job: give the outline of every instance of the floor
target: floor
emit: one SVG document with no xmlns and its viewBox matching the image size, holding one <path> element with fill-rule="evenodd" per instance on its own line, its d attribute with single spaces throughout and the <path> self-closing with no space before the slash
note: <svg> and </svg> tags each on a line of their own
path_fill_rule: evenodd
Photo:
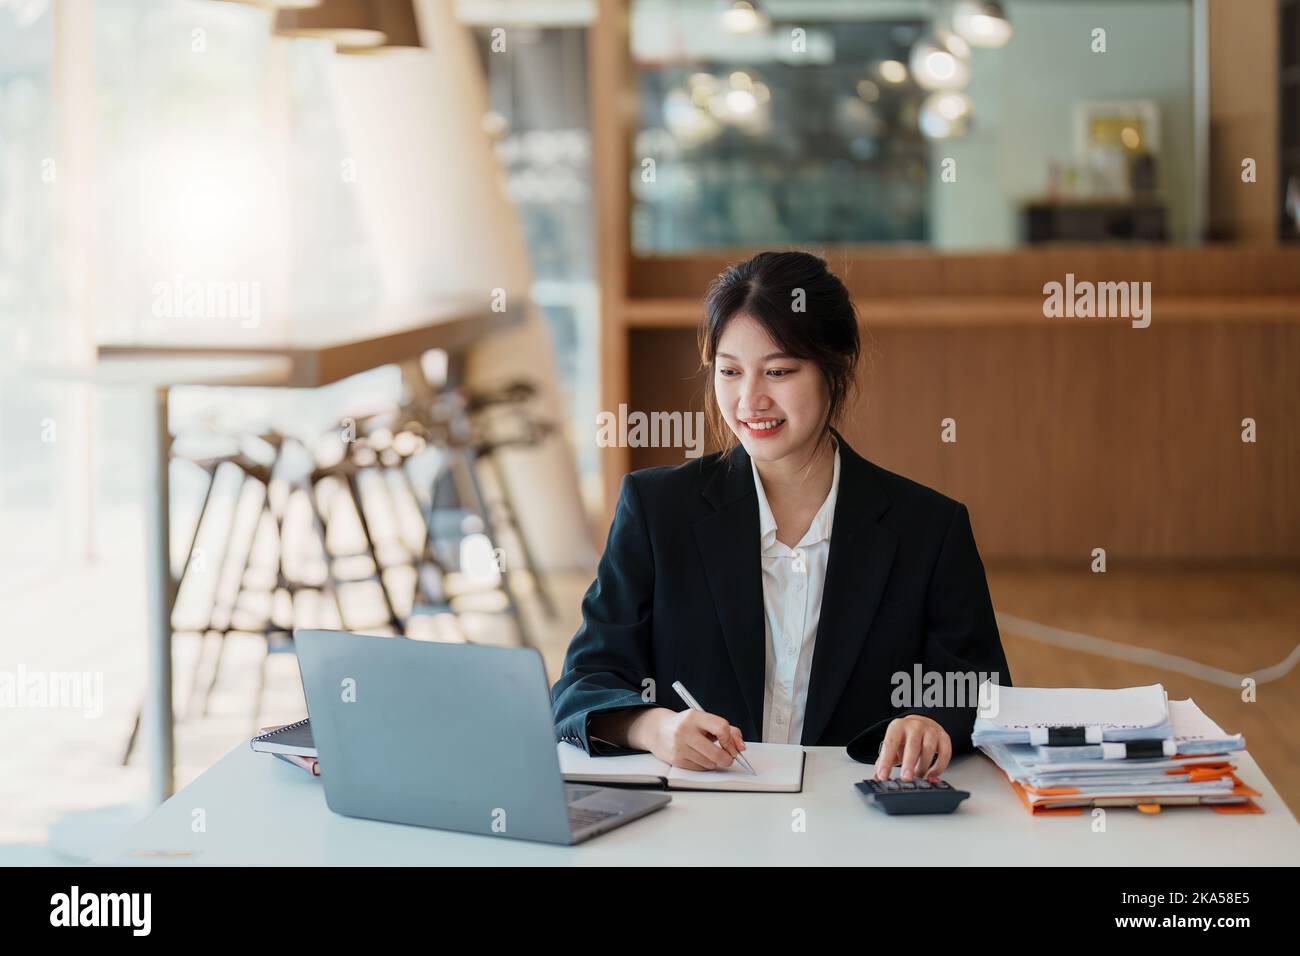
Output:
<svg viewBox="0 0 1300 956">
<path fill-rule="evenodd" d="M 1000 628 L 1014 683 L 1025 686 L 1129 686 L 1161 682 L 1172 699 L 1191 698 L 1226 731 L 1244 733 L 1247 747 L 1294 813 L 1300 815 L 1300 670 L 1300 569 L 1141 569 L 1108 572 L 993 569 L 988 572 L 991 595 L 1002 619 Z M 1033 628 L 1008 626 L 1007 615 L 1113 643 L 1073 640 L 1058 633 L 1025 636 Z M 1255 678 L 1254 699 L 1246 701 L 1241 678 Z M 1091 646 L 1085 651 L 1062 643 Z M 1123 660 L 1121 653 L 1146 660 Z"/>
<path fill-rule="evenodd" d="M 1100 575 L 1052 570 L 992 568 L 989 579 L 1014 680 L 1018 685 L 1117 686 L 1162 682 L 1172 697 L 1191 696 L 1227 730 L 1244 733 L 1250 750 L 1294 812 L 1300 807 L 1300 745 L 1293 730 L 1300 725 L 1300 675 L 1294 667 L 1269 667 L 1295 658 L 1300 607 L 1300 569 L 1139 569 Z M 0 708 L 0 808 L 0 864 L 63 863 L 47 846 L 47 829 L 68 811 L 129 802 L 143 794 L 145 778 L 138 756 L 123 767 L 122 756 L 141 697 L 145 660 L 144 607 L 139 561 L 129 554 L 5 597 L 3 651 L 32 670 L 102 673 L 103 695 L 99 713 L 38 707 Z M 222 640 L 181 633 L 175 641 L 177 782 L 182 786 L 262 726 L 294 720 L 305 713 L 292 654 L 271 652 L 261 636 L 235 633 Z M 533 611 L 550 673 L 555 676 L 578 619 L 578 606 L 589 579 L 567 574 L 551 581 L 561 613 L 554 622 Z M 475 640 L 509 643 L 514 640 L 504 618 L 488 614 Z M 1257 677 L 1255 700 L 1243 702 L 1240 676 Z"/>
</svg>

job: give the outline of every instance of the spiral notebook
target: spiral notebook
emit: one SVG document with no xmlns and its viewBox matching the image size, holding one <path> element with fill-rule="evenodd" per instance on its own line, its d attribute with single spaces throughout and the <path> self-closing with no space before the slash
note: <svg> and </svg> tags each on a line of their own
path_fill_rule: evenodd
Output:
<svg viewBox="0 0 1300 956">
<path fill-rule="evenodd" d="M 250 742 L 251 749 L 258 752 L 278 754 L 288 754 L 303 757 L 318 757 L 310 727 L 309 718 L 305 718 L 297 722 L 273 729 L 254 737 Z"/>
</svg>

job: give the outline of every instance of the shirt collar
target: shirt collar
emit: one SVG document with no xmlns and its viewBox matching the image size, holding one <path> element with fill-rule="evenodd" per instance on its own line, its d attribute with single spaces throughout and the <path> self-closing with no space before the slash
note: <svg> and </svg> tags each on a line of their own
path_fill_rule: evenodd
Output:
<svg viewBox="0 0 1300 956">
<path fill-rule="evenodd" d="M 835 446 L 832 485 L 826 498 L 797 547 L 806 547 L 830 538 L 832 530 L 840 477 L 841 461 L 838 442 L 832 437 Z M 765 552 L 776 540 L 777 525 L 769 504 L 756 464 L 751 459 L 751 464 L 758 501 L 761 547 Z"/>
</svg>

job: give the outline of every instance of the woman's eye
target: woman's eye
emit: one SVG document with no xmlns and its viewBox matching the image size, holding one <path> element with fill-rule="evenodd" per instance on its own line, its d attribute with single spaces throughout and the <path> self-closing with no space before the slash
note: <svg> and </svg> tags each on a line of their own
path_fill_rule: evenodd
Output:
<svg viewBox="0 0 1300 956">
<path fill-rule="evenodd" d="M 776 378 L 780 378 L 785 377 L 791 374 L 796 370 L 792 369 L 770 369 L 768 374 Z"/>
<path fill-rule="evenodd" d="M 736 373 L 735 369 L 723 368 L 719 368 L 719 374 L 724 377 L 733 377 Z"/>
</svg>

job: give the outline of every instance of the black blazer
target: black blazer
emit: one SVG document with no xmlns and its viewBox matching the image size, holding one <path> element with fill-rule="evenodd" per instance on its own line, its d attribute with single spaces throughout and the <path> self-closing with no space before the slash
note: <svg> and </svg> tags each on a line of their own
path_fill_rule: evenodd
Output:
<svg viewBox="0 0 1300 956">
<path fill-rule="evenodd" d="M 730 720 L 750 742 L 762 740 L 766 656 L 758 505 L 749 456 L 738 444 L 728 458 L 716 453 L 677 466 L 646 469 L 626 475 L 596 579 L 583 597 L 583 621 L 566 654 L 563 673 L 551 691 L 557 735 L 597 756 L 637 752 L 589 741 L 587 723 L 593 713 L 632 707 L 687 708 L 670 685 L 679 679 L 706 710 Z M 893 707 L 891 675 L 921 665 L 924 671 L 996 672 L 1003 686 L 1011 681 L 966 506 L 862 459 L 838 434 L 841 469 L 801 744 L 846 746 L 853 759 L 874 763 L 888 722 L 911 712 L 931 716 L 948 731 L 955 754 L 970 751 L 974 708 Z"/>
</svg>

